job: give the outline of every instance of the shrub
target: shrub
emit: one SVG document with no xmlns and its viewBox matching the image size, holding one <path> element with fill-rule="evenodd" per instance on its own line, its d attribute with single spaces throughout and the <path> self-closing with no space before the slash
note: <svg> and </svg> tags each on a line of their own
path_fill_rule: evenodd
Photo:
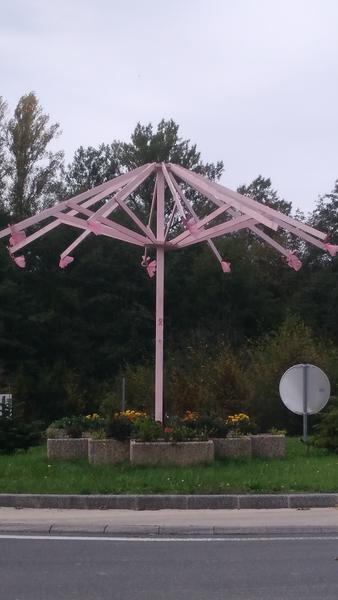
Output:
<svg viewBox="0 0 338 600">
<path fill-rule="evenodd" d="M 160 439 L 164 437 L 164 433 L 163 428 L 161 423 L 155 421 L 149 417 L 145 417 L 138 420 L 135 424 L 135 431 L 134 436 L 136 440 L 146 442 L 154 441 Z"/>
<path fill-rule="evenodd" d="M 319 421 L 313 428 L 315 435 L 313 436 L 312 443 L 317 447 L 324 448 L 337 453 L 338 451 L 338 399 L 334 396 L 331 400 L 330 407 L 324 412 L 317 417 Z"/>
<path fill-rule="evenodd" d="M 178 424 L 173 427 L 164 429 L 164 438 L 166 441 L 177 442 L 196 440 L 204 440 L 208 438 L 208 433 L 206 429 L 194 429 L 187 426 L 183 424 Z"/>
<path fill-rule="evenodd" d="M 81 437 L 83 432 L 92 432 L 97 431 L 103 428 L 105 424 L 105 420 L 96 413 L 88 415 L 84 416 L 74 416 L 64 417 L 53 422 L 51 424 L 48 428 L 55 429 L 65 429 L 68 436 L 72 438 L 76 438 Z"/>
<path fill-rule="evenodd" d="M 82 431 L 91 432 L 97 431 L 102 429 L 103 428 L 105 424 L 105 420 L 98 414 L 97 413 L 93 413 L 93 414 L 86 415 L 82 421 Z"/>
<path fill-rule="evenodd" d="M 30 446 L 38 445 L 41 439 L 41 435 L 39 428 L 40 422 L 27 423 L 23 422 L 20 418 L 12 417 L 5 411 L 0 418 L 0 452 L 7 453 L 11 453 L 19 449 L 27 450 Z"/>
<path fill-rule="evenodd" d="M 55 421 L 51 423 L 49 427 L 52 429 L 64 429 L 69 437 L 73 438 L 77 438 L 82 436 L 83 426 L 83 417 L 79 416 L 72 416 L 68 417 L 64 417 Z"/>
<path fill-rule="evenodd" d="M 186 412 L 183 418 L 183 423 L 185 427 L 191 430 L 199 432 L 203 435 L 210 438 L 217 437 L 226 437 L 229 431 L 229 427 L 224 419 L 215 415 L 200 415 L 196 412 L 186 411 Z"/>
<path fill-rule="evenodd" d="M 309 327 L 295 317 L 288 317 L 278 331 L 264 336 L 250 348 L 246 356 L 248 366 L 245 376 L 248 382 L 250 391 L 249 400 L 249 410 L 262 431 L 268 431 L 272 426 L 281 429 L 286 429 L 290 433 L 297 434 L 301 426 L 301 417 L 293 414 L 283 405 L 279 395 L 279 381 L 284 372 L 290 367 L 299 363 L 309 363 L 314 364 L 323 369 L 332 381 L 333 366 L 336 361 L 336 353 L 330 344 L 319 341 Z"/>
<path fill-rule="evenodd" d="M 198 344 L 193 347 L 189 346 L 185 348 L 182 353 L 174 352 L 168 362 L 166 379 L 167 383 L 167 406 L 171 413 L 179 414 L 189 410 L 194 414 L 198 411 L 205 413 L 213 413 L 225 416 L 232 413 L 236 410 L 247 410 L 248 391 L 247 384 L 239 359 L 228 345 L 221 342 L 215 346 L 210 347 L 206 344 Z"/>
<path fill-rule="evenodd" d="M 113 438 L 120 441 L 124 441 L 130 438 L 133 432 L 134 428 L 132 421 L 125 416 L 117 415 L 108 421 L 105 431 L 108 438 Z"/>
<path fill-rule="evenodd" d="M 225 423 L 229 430 L 229 436 L 234 437 L 256 432 L 256 426 L 247 414 L 243 413 L 237 413 L 239 414 L 230 415 L 226 418 Z"/>
<path fill-rule="evenodd" d="M 133 423 L 137 421 L 138 419 L 146 417 L 147 415 L 144 411 L 130 410 L 129 409 L 115 414 L 115 417 L 124 417 L 126 418 Z"/>
</svg>

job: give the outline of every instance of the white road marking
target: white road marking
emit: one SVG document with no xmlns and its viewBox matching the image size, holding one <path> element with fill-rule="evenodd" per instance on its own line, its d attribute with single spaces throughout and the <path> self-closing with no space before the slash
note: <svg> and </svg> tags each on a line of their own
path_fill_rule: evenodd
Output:
<svg viewBox="0 0 338 600">
<path fill-rule="evenodd" d="M 338 536 L 322 535 L 324 536 L 293 536 L 245 537 L 182 537 L 145 537 L 113 536 L 109 537 L 103 536 L 99 537 L 89 536 L 33 535 L 20 535 L 0 534 L 0 539 L 29 540 L 60 541 L 84 541 L 124 542 L 154 542 L 158 543 L 165 542 L 239 542 L 294 541 L 312 541 L 333 540 L 338 541 Z"/>
</svg>

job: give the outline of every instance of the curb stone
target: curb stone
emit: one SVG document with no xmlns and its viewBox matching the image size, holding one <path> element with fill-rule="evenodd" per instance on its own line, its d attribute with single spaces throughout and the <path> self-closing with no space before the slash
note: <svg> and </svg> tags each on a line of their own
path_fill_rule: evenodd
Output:
<svg viewBox="0 0 338 600">
<path fill-rule="evenodd" d="M 54 537 L 61 536 L 118 537 L 147 537 L 152 538 L 187 537 L 191 538 L 198 537 L 215 538 L 228 537 L 281 536 L 279 537 L 298 536 L 306 537 L 313 536 L 338 536 L 338 526 L 289 526 L 258 526 L 254 527 L 244 526 L 200 526 L 194 525 L 190 526 L 136 525 L 124 526 L 101 524 L 94 527 L 84 523 L 78 524 L 60 523 L 56 524 L 44 523 L 0 523 L 0 535 L 18 535 L 22 536 L 37 535 Z"/>
<path fill-rule="evenodd" d="M 300 508 L 329 508 L 338 506 L 338 493 L 320 494 L 292 494 L 214 495 L 97 495 L 69 495 L 47 494 L 0 494 L 0 507 L 27 508 L 35 508 L 82 509 L 86 510 L 91 509 L 110 510 L 115 509 L 138 510 L 151 510 L 172 509 L 176 510 L 257 509 Z"/>
</svg>

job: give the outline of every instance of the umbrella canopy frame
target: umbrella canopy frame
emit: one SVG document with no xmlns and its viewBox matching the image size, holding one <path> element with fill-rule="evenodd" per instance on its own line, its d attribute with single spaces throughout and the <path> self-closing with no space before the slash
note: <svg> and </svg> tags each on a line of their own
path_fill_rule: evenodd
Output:
<svg viewBox="0 0 338 600">
<path fill-rule="evenodd" d="M 338 250 L 338 246 L 328 243 L 328 235 L 311 226 L 204 177 L 181 166 L 171 163 L 148 163 L 91 189 L 59 203 L 17 223 L 12 224 L 0 231 L 0 239 L 9 236 L 8 252 L 18 267 L 25 268 L 25 257 L 16 253 L 32 242 L 63 224 L 81 230 L 80 235 L 60 254 L 59 267 L 66 268 L 75 258 L 70 254 L 90 235 L 101 235 L 138 246 L 143 247 L 142 264 L 151 278 L 156 276 L 155 355 L 155 419 L 163 423 L 163 345 L 164 313 L 164 279 L 165 251 L 179 250 L 198 243 L 206 242 L 225 273 L 231 272 L 231 264 L 222 257 L 213 240 L 242 230 L 248 230 L 286 258 L 287 264 L 297 272 L 301 267 L 301 261 L 295 253 L 282 245 L 267 233 L 266 229 L 275 232 L 280 229 L 335 256 Z M 156 176 L 147 224 L 142 221 L 129 204 L 129 199 L 148 178 Z M 187 186 L 205 197 L 214 208 L 201 218 L 186 193 Z M 111 218 L 121 210 L 129 219 L 133 227 L 128 227 L 117 222 Z M 150 249 L 156 250 L 156 258 L 152 260 L 149 254 Z M 169 192 L 167 200 L 165 193 L 166 187 Z"/>
</svg>

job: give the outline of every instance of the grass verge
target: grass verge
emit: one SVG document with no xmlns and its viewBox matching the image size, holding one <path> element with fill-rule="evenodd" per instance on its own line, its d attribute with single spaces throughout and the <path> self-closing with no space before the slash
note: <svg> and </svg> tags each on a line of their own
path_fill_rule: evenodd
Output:
<svg viewBox="0 0 338 600">
<path fill-rule="evenodd" d="M 283 459 L 240 459 L 217 461 L 213 464 L 189 467 L 138 467 L 127 464 L 102 466 L 90 466 L 85 460 L 69 461 L 48 461 L 45 447 L 32 448 L 26 454 L 19 452 L 13 455 L 0 455 L 0 493 L 10 492 L 16 493 L 108 494 L 137 493 L 197 494 L 250 493 L 338 492 L 338 455 L 312 448 L 308 449 L 297 439 L 287 439 L 287 457 Z"/>
</svg>

